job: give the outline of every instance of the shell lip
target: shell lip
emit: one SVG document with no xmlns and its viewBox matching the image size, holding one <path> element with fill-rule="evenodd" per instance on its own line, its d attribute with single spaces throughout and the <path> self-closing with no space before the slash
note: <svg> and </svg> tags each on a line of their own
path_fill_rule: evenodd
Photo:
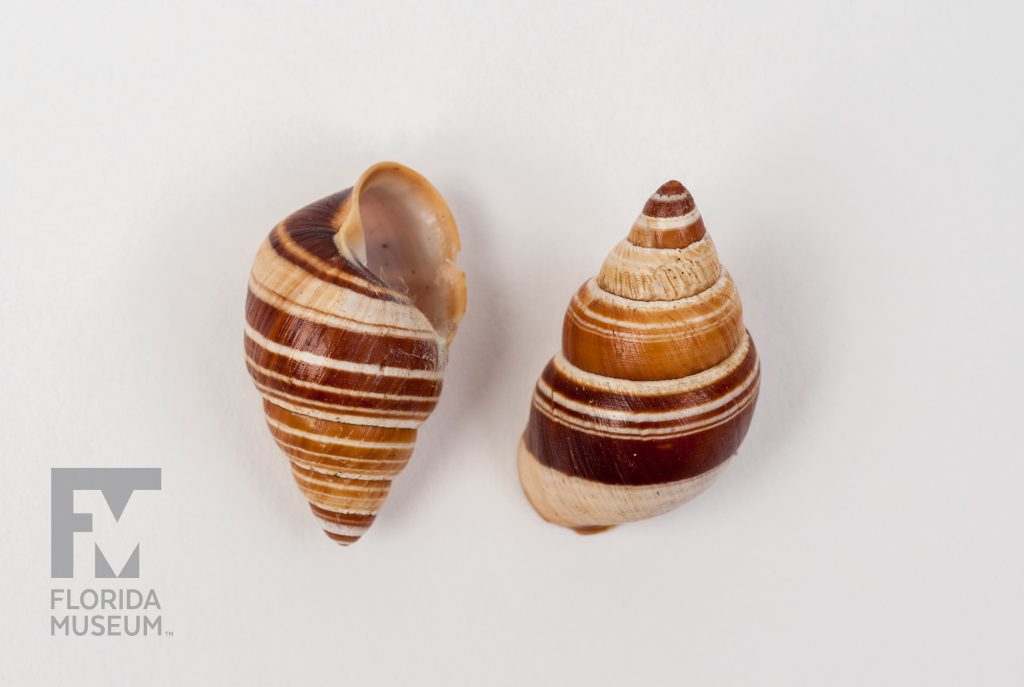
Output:
<svg viewBox="0 0 1024 687">
<path fill-rule="evenodd" d="M 453 340 L 466 308 L 466 288 L 465 273 L 456 265 L 456 256 L 461 250 L 461 242 L 456 221 L 447 203 L 441 194 L 426 177 L 409 167 L 393 161 L 375 163 L 363 172 L 352 188 L 348 198 L 338 209 L 332 221 L 335 232 L 335 244 L 342 256 L 358 267 L 373 284 L 392 293 L 399 299 L 420 311 L 426 321 L 447 345 Z M 441 301 L 425 313 L 410 290 L 398 287 L 372 269 L 368 260 L 366 228 L 362 203 L 367 193 L 377 182 L 396 180 L 405 185 L 410 198 L 416 197 L 422 202 L 424 211 L 418 219 L 433 230 L 439 252 L 433 270 L 433 282 L 428 291 L 439 290 L 434 293 Z"/>
</svg>

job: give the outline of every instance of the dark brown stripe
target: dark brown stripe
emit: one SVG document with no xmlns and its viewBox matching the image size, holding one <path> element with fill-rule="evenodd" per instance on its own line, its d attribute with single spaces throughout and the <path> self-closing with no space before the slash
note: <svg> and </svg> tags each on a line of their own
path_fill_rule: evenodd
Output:
<svg viewBox="0 0 1024 687">
<path fill-rule="evenodd" d="M 313 202 L 291 214 L 285 221 L 297 227 L 325 227 L 331 229 L 337 229 L 340 225 L 341 208 L 349 199 L 353 189 L 348 188 Z"/>
<path fill-rule="evenodd" d="M 306 363 L 268 351 L 245 335 L 244 340 L 244 348 L 249 357 L 259 366 L 281 375 L 301 381 L 350 390 L 354 392 L 367 392 L 436 398 L 440 394 L 441 380 L 405 378 L 336 370 Z"/>
<path fill-rule="evenodd" d="M 409 400 L 395 400 L 388 398 L 368 398 L 357 393 L 347 393 L 343 391 L 331 392 L 311 389 L 267 375 L 255 368 L 247 361 L 246 366 L 254 381 L 278 392 L 301 398 L 313 403 L 321 403 L 378 410 L 401 411 L 412 413 L 429 413 L 437 405 L 437 399 Z"/>
<path fill-rule="evenodd" d="M 712 411 L 686 420 L 686 424 L 694 424 L 745 403 L 744 408 L 724 423 L 685 436 L 660 440 L 622 439 L 595 435 L 557 423 L 533 406 L 525 436 L 527 447 L 541 463 L 567 474 L 610 484 L 652 484 L 681 480 L 701 474 L 723 462 L 736 451 L 746 432 L 755 406 L 760 375 L 758 371 L 751 391 Z M 745 380 L 757 364 L 756 350 L 751 339 L 749 351 L 740 365 L 723 379 L 687 392 L 657 396 L 626 396 L 584 385 L 559 373 L 550 363 L 541 377 L 552 389 L 555 395 L 600 409 L 634 412 L 666 412 L 696 406 L 729 393 Z M 603 421 L 610 427 L 657 428 L 679 426 L 680 422 L 647 422 Z M 572 418 L 596 420 L 595 416 L 558 406 L 558 411 Z M 555 406 L 554 398 L 545 395 Z"/>
<path fill-rule="evenodd" d="M 436 371 L 442 367 L 437 342 L 433 340 L 380 334 L 367 334 L 329 326 L 289 314 L 258 297 L 249 289 L 246 302 L 246 319 L 253 329 L 271 341 L 294 349 L 337 360 L 407 369 Z"/>
<path fill-rule="evenodd" d="M 621 429 L 636 432 L 648 430 L 679 432 L 696 430 L 703 425 L 721 422 L 722 418 L 738 412 L 751 401 L 756 392 L 756 382 L 737 396 L 717 406 L 694 415 L 676 419 L 642 420 L 632 415 L 627 419 L 611 418 L 596 411 L 572 409 L 564 405 L 559 397 L 539 396 L 541 400 L 551 407 L 559 418 L 570 424 L 577 422 L 593 423 L 611 430 Z M 590 431 L 585 428 L 579 431 Z"/>
<path fill-rule="evenodd" d="M 293 213 L 271 232 L 268 238 L 272 248 L 285 259 L 324 281 L 387 300 L 403 300 L 398 295 L 363 265 L 350 262 L 340 255 L 334 242 L 334 235 L 339 228 L 344 214 L 343 207 L 351 201 L 352 187 L 314 202 Z M 351 282 L 330 273 L 324 265 L 370 283 L 366 285 Z M 293 250 L 281 241 L 278 231 L 283 231 L 298 245 L 300 250 Z"/>
<path fill-rule="evenodd" d="M 311 502 L 309 505 L 314 514 L 324 520 L 337 524 L 355 527 L 368 527 L 373 523 L 377 516 L 351 513 L 338 513 L 321 508 Z"/>
<path fill-rule="evenodd" d="M 328 537 L 338 543 L 346 546 L 357 541 L 361 537 L 355 536 L 343 535 L 323 530 Z"/>
<path fill-rule="evenodd" d="M 283 223 L 270 233 L 268 240 L 273 250 L 286 260 L 304 271 L 321 280 L 365 295 L 395 302 L 402 302 L 408 300 L 399 296 L 363 266 L 345 259 L 338 253 L 333 239 L 335 231 L 326 227 L 307 227 L 295 228 Z M 299 250 L 289 247 L 280 238 L 277 232 L 284 232 L 299 246 Z M 352 276 L 352 280 L 346 279 L 334 274 L 324 267 L 330 267 Z M 328 250 L 333 251 L 333 255 L 329 260 L 316 256 L 326 254 Z"/>
<path fill-rule="evenodd" d="M 354 408 L 347 407 L 341 408 L 315 403 L 301 399 L 288 398 L 283 395 L 272 390 L 260 389 L 260 393 L 268 400 L 277 402 L 295 408 L 298 412 L 312 415 L 317 412 L 335 415 L 353 419 L 357 418 L 375 424 L 382 419 L 419 423 L 425 419 L 421 416 L 412 416 L 408 414 L 396 415 L 389 414 L 385 415 L 376 409 Z"/>
<path fill-rule="evenodd" d="M 662 441 L 648 441 L 597 436 L 566 427 L 551 420 L 535 407 L 531 407 L 531 414 L 525 437 L 527 448 L 543 464 L 569 475 L 608 484 L 647 485 L 677 481 L 702 474 L 719 465 L 735 453 L 747 432 L 756 402 L 756 395 L 745 409 L 725 423 L 700 432 Z"/>
</svg>

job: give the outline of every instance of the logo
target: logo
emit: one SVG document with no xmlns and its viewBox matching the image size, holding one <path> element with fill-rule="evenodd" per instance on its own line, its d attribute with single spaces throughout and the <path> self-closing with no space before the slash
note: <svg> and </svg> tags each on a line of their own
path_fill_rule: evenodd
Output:
<svg viewBox="0 0 1024 687">
<path fill-rule="evenodd" d="M 82 571 L 75 571 L 75 535 L 94 533 L 94 514 L 110 519 L 107 514 L 75 512 L 75 492 L 99 492 L 115 523 L 120 523 L 133 494 L 142 491 L 159 491 L 161 487 L 161 468 L 52 468 L 51 473 L 51 577 L 57 579 L 82 577 Z M 51 613 L 50 636 L 128 636 L 171 635 L 162 628 L 161 606 L 155 590 L 130 587 L 105 588 L 69 586 L 51 589 L 50 607 Z M 93 578 L 112 580 L 136 579 L 140 577 L 140 543 L 136 542 L 131 552 L 116 571 L 109 558 L 97 542 L 92 542 L 94 557 Z"/>
<path fill-rule="evenodd" d="M 119 521 L 133 493 L 137 490 L 159 490 L 161 486 L 161 472 L 159 468 L 54 468 L 51 472 L 51 578 L 70 578 L 74 576 L 74 533 L 79 532 L 93 532 L 93 515 L 74 512 L 74 492 L 80 490 L 97 490 L 101 492 L 114 517 L 115 521 Z M 139 544 L 135 548 L 119 574 L 115 574 L 98 544 L 95 544 L 95 578 L 139 578 Z"/>
</svg>

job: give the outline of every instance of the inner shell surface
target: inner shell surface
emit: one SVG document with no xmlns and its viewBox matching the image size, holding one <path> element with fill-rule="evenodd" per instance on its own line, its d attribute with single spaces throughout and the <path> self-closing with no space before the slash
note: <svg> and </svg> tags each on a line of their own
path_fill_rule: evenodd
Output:
<svg viewBox="0 0 1024 687">
<path fill-rule="evenodd" d="M 359 209 L 364 231 L 365 251 L 360 257 L 365 259 L 365 266 L 390 287 L 407 294 L 443 338 L 450 338 L 461 314 L 459 284 L 462 275 L 454 263 L 458 242 L 454 220 L 434 189 L 425 188 L 396 173 L 382 172 L 368 180 L 360 195 Z"/>
</svg>

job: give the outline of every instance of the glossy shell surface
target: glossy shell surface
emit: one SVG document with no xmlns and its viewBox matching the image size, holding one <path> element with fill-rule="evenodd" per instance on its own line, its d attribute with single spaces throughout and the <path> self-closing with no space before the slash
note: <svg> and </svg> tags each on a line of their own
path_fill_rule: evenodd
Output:
<svg viewBox="0 0 1024 687">
<path fill-rule="evenodd" d="M 744 327 L 738 287 L 722 265 L 690 193 L 678 181 L 667 182 L 649 199 L 626 239 L 613 249 L 598 274 L 583 285 L 570 302 L 563 323 L 562 350 L 546 366 L 535 388 L 528 423 L 518 450 L 519 474 L 525 493 L 537 511 L 548 521 L 587 533 L 666 512 L 695 497 L 711 484 L 740 446 L 750 424 L 759 390 L 760 366 L 753 341 Z"/>
<path fill-rule="evenodd" d="M 368 169 L 353 188 L 337 193 L 297 211 L 274 228 L 257 252 L 248 286 L 244 343 L 246 366 L 260 394 L 271 434 L 290 462 L 292 474 L 327 536 L 341 544 L 351 544 L 367 531 L 387 498 L 391 483 L 410 459 L 419 427 L 438 402 L 449 345 L 465 307 L 465 277 L 454 264 L 460 243 L 454 219 L 438 192 L 416 172 L 395 163 L 383 163 Z"/>
</svg>

